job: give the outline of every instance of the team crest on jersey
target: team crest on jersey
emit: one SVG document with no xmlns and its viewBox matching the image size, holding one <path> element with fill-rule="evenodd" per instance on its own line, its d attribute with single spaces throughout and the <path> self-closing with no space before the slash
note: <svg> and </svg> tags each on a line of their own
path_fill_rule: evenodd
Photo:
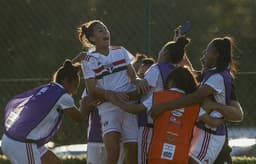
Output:
<svg viewBox="0 0 256 164">
<path fill-rule="evenodd" d="M 173 135 L 169 135 L 168 138 L 168 142 L 172 142 L 174 140 L 174 136 Z"/>
<path fill-rule="evenodd" d="M 104 65 L 104 68 L 110 73 L 112 73 L 113 68 L 113 64 L 112 63 L 110 64 Z"/>
</svg>

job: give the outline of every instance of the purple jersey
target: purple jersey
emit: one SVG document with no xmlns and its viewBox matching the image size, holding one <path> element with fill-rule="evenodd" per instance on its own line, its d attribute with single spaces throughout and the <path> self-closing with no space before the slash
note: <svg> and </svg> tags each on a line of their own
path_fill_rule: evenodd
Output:
<svg viewBox="0 0 256 164">
<path fill-rule="evenodd" d="M 230 102 L 231 95 L 232 83 L 232 77 L 229 70 L 227 69 L 224 70 L 218 73 L 223 77 L 224 81 L 225 89 L 226 100 L 226 104 L 229 104 Z M 203 73 L 202 82 L 203 83 L 207 81 L 207 78 L 208 80 L 210 76 L 216 73 L 216 70 L 209 70 L 207 71 L 206 71 Z"/>
<path fill-rule="evenodd" d="M 38 140 L 32 141 L 27 139 L 27 135 L 44 119 L 51 110 L 58 100 L 65 92 L 65 90 L 56 84 L 51 83 L 49 84 L 43 85 L 32 89 L 22 93 L 12 98 L 8 103 L 5 109 L 4 114 L 4 133 L 9 137 L 15 140 L 23 142 L 35 142 L 39 146 L 40 146 L 48 142 L 52 138 L 59 128 L 63 114 L 60 110 L 60 114 L 53 129 L 49 134 L 49 135 L 45 137 Z"/>
<path fill-rule="evenodd" d="M 213 74 L 219 73 L 223 78 L 224 79 L 225 93 L 226 104 L 230 104 L 231 97 L 232 83 L 232 77 L 229 70 L 227 69 L 224 70 L 220 72 L 216 72 L 216 70 L 208 70 L 203 73 L 202 79 L 202 83 L 206 82 Z M 196 121 L 196 126 L 199 128 L 209 132 L 210 133 L 217 135 L 225 135 L 226 133 L 226 128 L 225 124 L 221 125 L 218 127 L 217 127 L 216 131 L 214 131 L 210 129 L 205 127 L 203 122 L 202 121 L 198 121 L 197 123 Z"/>
</svg>

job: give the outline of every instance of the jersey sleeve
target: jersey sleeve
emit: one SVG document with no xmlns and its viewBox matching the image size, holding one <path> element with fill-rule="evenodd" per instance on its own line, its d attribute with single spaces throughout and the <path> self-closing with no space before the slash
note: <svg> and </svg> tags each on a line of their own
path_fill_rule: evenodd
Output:
<svg viewBox="0 0 256 164">
<path fill-rule="evenodd" d="M 215 74 L 213 75 L 204 83 L 214 89 L 217 93 L 221 93 L 225 88 L 224 84 L 224 80 L 222 76 L 219 74 Z"/>
<path fill-rule="evenodd" d="M 146 80 L 151 87 L 155 88 L 157 86 L 157 82 L 159 78 L 160 73 L 157 67 L 156 66 L 155 64 L 154 66 L 150 67 L 145 73 L 144 79 Z"/>
<path fill-rule="evenodd" d="M 122 47 L 122 51 L 124 52 L 126 63 L 130 64 L 134 59 L 134 57 L 129 51 Z"/>
<path fill-rule="evenodd" d="M 63 94 L 60 98 L 58 102 L 61 109 L 62 110 L 68 109 L 69 108 L 76 107 L 74 101 L 74 100 L 71 95 L 70 95 L 66 93 L 64 94 Z"/>
<path fill-rule="evenodd" d="M 94 73 L 93 68 L 96 66 L 94 66 L 96 62 L 95 62 L 93 57 L 89 57 L 89 56 L 85 58 L 86 59 L 82 61 L 82 66 L 81 64 L 84 79 L 95 78 L 95 71 Z"/>
</svg>

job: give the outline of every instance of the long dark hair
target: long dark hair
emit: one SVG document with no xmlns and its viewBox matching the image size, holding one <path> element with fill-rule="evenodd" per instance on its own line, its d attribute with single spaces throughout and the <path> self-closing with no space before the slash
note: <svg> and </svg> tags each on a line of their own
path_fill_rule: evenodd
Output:
<svg viewBox="0 0 256 164">
<path fill-rule="evenodd" d="M 186 94 L 194 92 L 197 89 L 198 83 L 194 75 L 188 68 L 184 67 L 176 67 L 169 75 L 167 78 L 165 85 L 165 89 L 169 89 L 168 86 L 169 82 L 172 81 L 173 83 L 173 87 L 175 87 L 182 90 L 186 92 Z"/>
<path fill-rule="evenodd" d="M 236 72 L 236 67 L 234 58 L 233 53 L 233 45 L 234 43 L 232 38 L 225 36 L 227 37 L 220 38 L 216 38 L 212 40 L 212 44 L 215 49 L 218 53 L 219 55 L 216 67 L 216 71 L 219 72 L 227 68 L 229 68 L 231 73 L 234 75 Z"/>
</svg>

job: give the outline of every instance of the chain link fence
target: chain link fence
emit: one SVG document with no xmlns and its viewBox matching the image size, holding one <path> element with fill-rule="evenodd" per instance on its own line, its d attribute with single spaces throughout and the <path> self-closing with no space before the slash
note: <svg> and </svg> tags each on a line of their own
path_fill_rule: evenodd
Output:
<svg viewBox="0 0 256 164">
<path fill-rule="evenodd" d="M 54 72 L 62 63 L 67 58 L 72 58 L 82 50 L 82 47 L 77 39 L 76 30 L 79 25 L 84 22 L 89 20 L 96 19 L 102 20 L 107 26 L 111 33 L 111 39 L 112 45 L 121 45 L 128 49 L 131 53 L 141 52 L 156 58 L 158 52 L 164 44 L 172 37 L 173 29 L 188 20 L 192 23 L 192 29 L 187 35 L 193 40 L 188 50 L 188 54 L 196 69 L 200 69 L 200 64 L 199 60 L 202 51 L 211 39 L 218 36 L 229 35 L 234 37 L 236 41 L 236 45 L 234 53 L 238 62 L 239 71 L 235 83 L 237 96 L 245 112 L 245 120 L 241 123 L 231 125 L 236 126 L 255 126 L 256 122 L 254 121 L 256 101 L 254 101 L 256 76 L 255 53 L 255 44 L 256 39 L 254 29 L 256 26 L 256 13 L 253 11 L 256 6 L 256 2 L 252 0 L 237 1 L 229 0 L 223 1 L 219 0 L 213 1 L 198 0 L 197 2 L 186 0 L 141 0 L 137 1 L 127 0 L 53 0 L 1 0 L 0 5 L 0 14 L 1 18 L 0 25 L 0 97 L 1 119 L 2 121 L 3 110 L 9 98 L 23 91 L 41 84 L 49 82 Z M 80 143 L 84 142 L 86 125 L 87 126 L 85 122 L 77 126 L 65 117 L 62 128 L 55 140 L 58 144 Z M 76 97 L 76 102 L 78 102 L 83 86 L 82 84 L 79 94 Z M 1 128 L 0 134 L 2 134 L 2 123 Z"/>
</svg>

